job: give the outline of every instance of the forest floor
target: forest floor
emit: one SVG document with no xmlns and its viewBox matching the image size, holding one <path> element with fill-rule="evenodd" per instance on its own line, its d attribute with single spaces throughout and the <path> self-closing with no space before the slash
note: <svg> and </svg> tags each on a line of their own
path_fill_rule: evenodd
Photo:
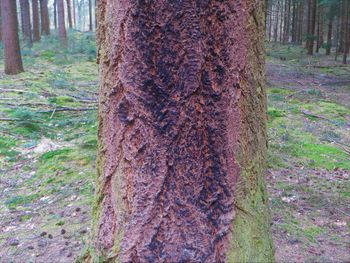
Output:
<svg viewBox="0 0 350 263">
<path fill-rule="evenodd" d="M 30 49 L 23 48 L 23 55 L 26 72 L 15 76 L 6 76 L 0 70 L 0 262 L 71 262 L 82 253 L 89 238 L 96 152 L 98 76 L 95 56 L 94 35 L 75 33 L 70 35 L 70 45 L 66 51 L 59 48 L 57 39 L 50 37 Z M 276 249 L 277 262 L 349 262 L 350 215 L 350 66 L 343 66 L 324 56 L 307 57 L 299 47 L 268 46 L 267 66 L 269 109 L 269 156 L 268 187 L 273 220 L 273 233 Z M 0 69 L 4 60 L 0 57 Z"/>
</svg>

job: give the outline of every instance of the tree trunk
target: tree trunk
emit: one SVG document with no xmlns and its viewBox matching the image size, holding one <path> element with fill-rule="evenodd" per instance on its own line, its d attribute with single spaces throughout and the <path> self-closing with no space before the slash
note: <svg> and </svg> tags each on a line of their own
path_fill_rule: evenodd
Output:
<svg viewBox="0 0 350 263">
<path fill-rule="evenodd" d="M 76 0 L 73 0 L 73 7 L 72 5 L 73 9 L 72 12 L 73 10 L 73 18 L 74 26 L 77 27 L 76 16 Z"/>
<path fill-rule="evenodd" d="M 277 43 L 278 39 L 278 32 L 279 18 L 280 4 L 280 0 L 277 0 L 277 2 L 275 14 L 275 20 L 274 35 L 274 42 Z"/>
<path fill-rule="evenodd" d="M 23 35 L 23 39 L 28 47 L 31 47 L 32 45 L 32 34 L 31 30 L 30 11 L 29 0 L 20 0 L 21 17 L 22 29 Z"/>
<path fill-rule="evenodd" d="M 54 26 L 56 30 L 57 28 L 57 0 L 54 0 L 53 3 L 53 8 L 54 22 Z"/>
<path fill-rule="evenodd" d="M 33 41 L 36 42 L 40 41 L 40 32 L 39 11 L 38 0 L 32 0 L 32 7 L 33 25 Z"/>
<path fill-rule="evenodd" d="M 332 43 L 332 39 L 333 23 L 333 18 L 332 16 L 329 20 L 328 26 L 327 39 L 327 44 L 326 55 L 330 55 L 331 53 Z"/>
<path fill-rule="evenodd" d="M 68 22 L 69 28 L 73 28 L 72 14 L 71 1 L 72 0 L 66 0 L 67 6 Z"/>
<path fill-rule="evenodd" d="M 89 31 L 93 31 L 93 26 L 92 11 L 92 0 L 89 0 Z"/>
<path fill-rule="evenodd" d="M 65 17 L 64 8 L 64 4 L 63 0 L 56 0 L 57 5 L 58 21 L 58 31 L 60 40 L 62 45 L 65 47 L 67 46 L 67 34 L 65 24 Z"/>
<path fill-rule="evenodd" d="M 5 66 L 5 74 L 17 74 L 24 71 L 22 61 L 20 50 L 19 40 L 18 33 L 18 29 L 17 10 L 16 1 L 10 0 L 1 0 L 1 15 L 2 19 L 3 41 L 4 48 Z"/>
<path fill-rule="evenodd" d="M 347 57 L 349 50 L 350 45 L 349 28 L 349 4 L 347 0 L 344 0 L 343 3 L 344 9 L 346 14 L 345 15 L 345 26 L 344 43 L 343 60 L 343 64 L 347 64 Z"/>
<path fill-rule="evenodd" d="M 317 1 L 318 0 L 309 0 L 309 14 L 308 12 L 309 17 L 308 22 L 309 20 L 308 29 L 308 36 L 307 45 L 308 55 L 313 55 L 314 45 L 315 32 L 316 22 Z"/>
<path fill-rule="evenodd" d="M 98 1 L 98 45 L 101 82 L 100 105 L 99 151 L 97 193 L 94 214 L 94 245 L 95 251 L 86 256 L 85 261 L 95 262 L 94 254 L 102 262 L 180 262 L 273 262 L 273 255 L 267 199 L 264 181 L 267 136 L 266 127 L 266 94 L 264 84 L 264 1 L 259 0 L 197 1 Z"/>
<path fill-rule="evenodd" d="M 40 4 L 41 18 L 41 26 L 42 34 L 46 35 L 50 35 L 50 25 L 49 18 L 48 5 L 47 0 L 40 0 Z"/>
<path fill-rule="evenodd" d="M 1 7 L 1 0 L 0 1 L 0 42 L 2 42 L 2 22 Z"/>
</svg>

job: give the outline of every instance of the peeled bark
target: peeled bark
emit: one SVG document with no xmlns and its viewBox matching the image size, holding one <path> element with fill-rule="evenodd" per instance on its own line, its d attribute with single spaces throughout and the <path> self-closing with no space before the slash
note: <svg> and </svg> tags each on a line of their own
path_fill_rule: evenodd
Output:
<svg viewBox="0 0 350 263">
<path fill-rule="evenodd" d="M 1 0 L 1 15 L 2 19 L 3 41 L 4 48 L 5 66 L 5 74 L 17 74 L 24 71 L 22 61 L 20 50 L 19 40 L 18 33 L 18 29 L 17 10 L 16 1 L 10 0 Z"/>
<path fill-rule="evenodd" d="M 22 28 L 23 36 L 23 40 L 26 42 L 27 46 L 31 47 L 32 45 L 32 34 L 31 30 L 30 11 L 29 0 L 20 0 L 21 18 Z"/>
<path fill-rule="evenodd" d="M 264 84 L 264 1 L 257 0 L 199 1 L 124 1 L 98 1 L 98 47 L 101 80 L 99 118 L 99 151 L 97 193 L 94 211 L 94 251 L 85 257 L 86 261 L 95 262 L 95 255 L 102 262 L 273 262 L 273 253 L 264 177 L 266 154 L 266 94 Z"/>
<path fill-rule="evenodd" d="M 64 4 L 63 0 L 56 0 L 57 6 L 58 25 L 58 32 L 61 43 L 65 48 L 67 45 L 67 34 L 65 24 L 65 17 L 64 8 Z"/>
<path fill-rule="evenodd" d="M 47 0 L 40 0 L 40 4 L 41 22 L 41 30 L 43 35 L 50 35 L 50 22 L 49 18 L 48 5 Z"/>
<path fill-rule="evenodd" d="M 67 6 L 68 22 L 69 28 L 72 28 L 73 27 L 72 14 L 71 0 L 66 0 Z"/>
<path fill-rule="evenodd" d="M 33 25 L 33 41 L 35 42 L 40 41 L 40 30 L 39 15 L 39 11 L 38 0 L 32 0 L 32 7 Z"/>
</svg>

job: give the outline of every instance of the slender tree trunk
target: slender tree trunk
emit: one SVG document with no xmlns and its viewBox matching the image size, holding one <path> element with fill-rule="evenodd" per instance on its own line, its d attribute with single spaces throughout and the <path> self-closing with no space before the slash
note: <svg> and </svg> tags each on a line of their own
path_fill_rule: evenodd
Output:
<svg viewBox="0 0 350 263">
<path fill-rule="evenodd" d="M 347 64 L 347 58 L 349 50 L 350 45 L 349 28 L 349 4 L 348 0 L 343 0 L 344 3 L 343 4 L 346 15 L 345 13 L 345 27 L 344 42 L 343 60 L 343 64 Z"/>
<path fill-rule="evenodd" d="M 26 42 L 27 46 L 31 47 L 32 45 L 32 35 L 31 28 L 30 13 L 30 9 L 29 0 L 20 0 L 21 18 L 22 28 L 23 36 L 23 40 Z"/>
<path fill-rule="evenodd" d="M 40 4 L 41 18 L 41 26 L 42 34 L 46 35 L 50 35 L 50 23 L 49 16 L 48 5 L 47 0 L 40 0 Z"/>
<path fill-rule="evenodd" d="M 33 26 L 33 41 L 36 42 L 40 41 L 40 26 L 39 15 L 39 11 L 38 0 L 32 0 L 32 8 Z"/>
<path fill-rule="evenodd" d="M 264 84 L 264 0 L 194 1 L 126 1 L 98 1 L 98 43 L 101 84 L 100 95 L 99 162 L 99 174 L 94 215 L 94 247 L 96 251 L 86 256 L 85 261 L 96 262 L 94 256 L 103 262 L 274 262 L 264 177 L 266 157 L 266 94 Z"/>
<path fill-rule="evenodd" d="M 92 10 L 92 0 L 89 0 L 89 31 L 93 31 L 93 25 Z"/>
<path fill-rule="evenodd" d="M 73 0 L 73 11 L 72 9 L 73 13 L 73 18 L 74 26 L 77 27 L 76 14 L 76 0 Z"/>
<path fill-rule="evenodd" d="M 0 1 L 0 42 L 2 42 L 2 22 L 1 7 L 1 0 Z"/>
<path fill-rule="evenodd" d="M 277 2 L 275 14 L 275 20 L 274 35 L 274 42 L 277 43 L 278 39 L 278 34 L 279 18 L 280 4 L 280 0 L 277 0 Z"/>
<path fill-rule="evenodd" d="M 5 68 L 5 74 L 17 74 L 24 71 L 22 61 L 20 50 L 19 40 L 18 33 L 18 29 L 17 10 L 16 1 L 10 0 L 1 0 L 1 15 L 2 19 L 3 41 L 4 46 Z"/>
<path fill-rule="evenodd" d="M 66 0 L 67 6 L 68 22 L 69 28 L 72 28 L 73 27 L 72 14 L 71 0 Z"/>
<path fill-rule="evenodd" d="M 309 9 L 310 7 L 309 16 L 309 23 L 308 42 L 307 47 L 308 51 L 308 55 L 313 55 L 314 45 L 314 40 L 316 21 L 317 2 L 317 0 L 309 0 Z"/>
<path fill-rule="evenodd" d="M 284 18 L 283 9 L 284 11 L 284 1 L 286 0 L 281 0 L 280 15 L 280 20 L 279 35 L 279 42 L 282 43 L 283 43 L 283 34 L 284 36 L 283 32 Z"/>
<path fill-rule="evenodd" d="M 333 23 L 333 19 L 335 18 L 331 17 L 329 20 L 328 27 L 327 38 L 327 42 L 326 55 L 330 55 L 331 53 L 332 43 L 332 39 Z"/>
<path fill-rule="evenodd" d="M 53 3 L 53 8 L 54 22 L 54 26 L 56 30 L 57 28 L 57 0 L 54 0 Z"/>
<path fill-rule="evenodd" d="M 60 40 L 62 45 L 65 47 L 67 46 L 67 34 L 65 24 L 65 17 L 64 8 L 64 4 L 63 0 L 56 0 L 57 5 L 58 21 L 58 31 Z"/>
</svg>

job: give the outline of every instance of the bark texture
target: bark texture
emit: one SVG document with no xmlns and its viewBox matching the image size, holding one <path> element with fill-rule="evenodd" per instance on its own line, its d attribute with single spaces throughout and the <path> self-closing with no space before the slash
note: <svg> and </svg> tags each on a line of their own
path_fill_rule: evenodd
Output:
<svg viewBox="0 0 350 263">
<path fill-rule="evenodd" d="M 120 1 L 102 0 L 98 2 L 98 47 L 101 82 L 99 116 L 99 171 L 96 202 L 94 209 L 94 247 L 85 261 L 94 261 L 94 256 L 106 261 L 119 262 L 273 262 L 273 253 L 264 181 L 266 150 L 266 97 L 264 85 L 264 1 L 256 0 L 202 1 L 144 1 L 124 0 Z"/>
<path fill-rule="evenodd" d="M 69 28 L 73 28 L 72 10 L 71 1 L 72 0 L 66 0 L 67 6 L 68 22 Z"/>
<path fill-rule="evenodd" d="M 58 31 L 60 40 L 63 46 L 67 46 L 67 34 L 65 24 L 65 17 L 64 8 L 64 4 L 63 0 L 56 0 L 57 5 L 57 9 L 58 27 Z"/>
<path fill-rule="evenodd" d="M 40 0 L 40 4 L 41 22 L 41 30 L 43 35 L 50 35 L 50 22 L 49 17 L 48 4 L 47 0 Z"/>
<path fill-rule="evenodd" d="M 32 46 L 32 35 L 31 28 L 30 13 L 30 9 L 29 0 L 20 0 L 21 17 L 22 29 L 23 35 L 23 39 L 26 43 L 28 46 Z"/>
<path fill-rule="evenodd" d="M 39 9 L 38 0 L 32 0 L 32 7 L 33 25 L 33 41 L 35 42 L 40 41 L 40 30 L 39 13 Z"/>
<path fill-rule="evenodd" d="M 1 15 L 2 19 L 3 41 L 4 48 L 5 66 L 5 74 L 17 74 L 24 71 L 21 56 L 19 43 L 18 30 L 17 10 L 16 1 L 10 0 L 1 0 Z"/>
</svg>

